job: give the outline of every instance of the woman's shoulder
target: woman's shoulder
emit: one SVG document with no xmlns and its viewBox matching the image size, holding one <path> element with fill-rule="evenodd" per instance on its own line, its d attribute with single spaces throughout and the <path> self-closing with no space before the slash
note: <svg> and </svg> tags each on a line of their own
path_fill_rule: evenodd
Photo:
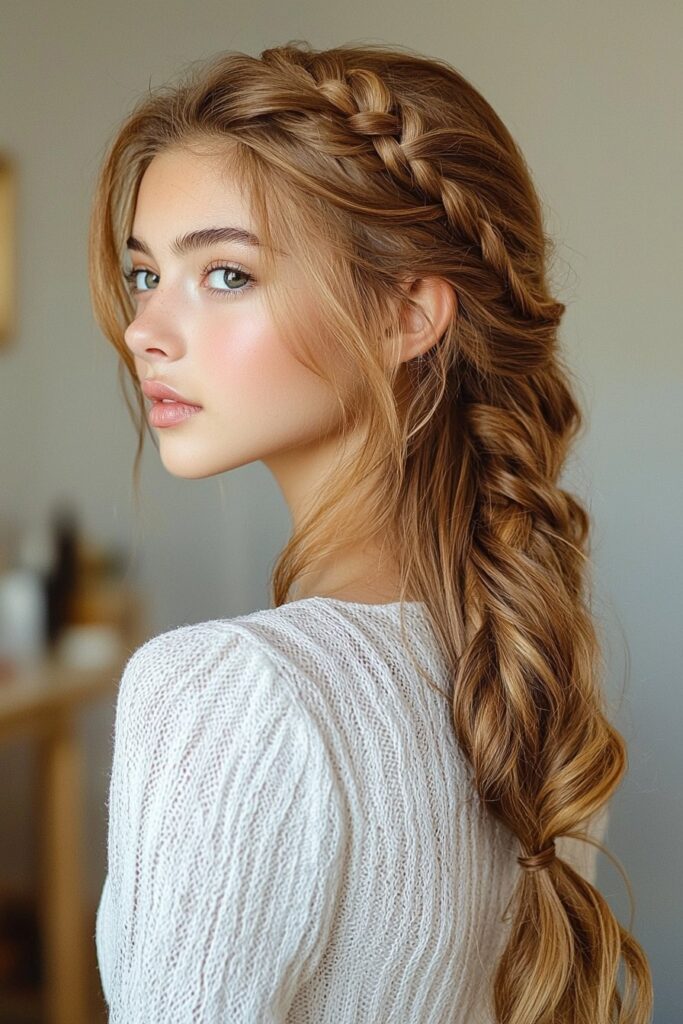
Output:
<svg viewBox="0 0 683 1024">
<path fill-rule="evenodd" d="M 334 633 L 333 624 L 327 622 L 314 602 L 302 601 L 274 608 L 261 609 L 231 618 L 219 618 L 178 626 L 150 637 L 131 654 L 126 665 L 126 673 L 145 676 L 152 681 L 155 677 L 187 672 L 189 665 L 196 669 L 205 667 L 206 671 L 239 673 L 246 668 L 279 669 L 298 667 L 316 660 L 315 654 L 327 650 Z"/>
<path fill-rule="evenodd" d="M 178 708 L 240 691 L 265 691 L 277 687 L 283 697 L 301 698 L 308 685 L 315 681 L 325 669 L 324 656 L 329 647 L 329 626 L 316 619 L 306 602 L 260 610 L 238 616 L 184 624 L 152 636 L 131 653 L 124 667 L 119 686 L 118 702 L 121 713 L 135 714 L 152 705 L 167 705 L 170 701 Z"/>
<path fill-rule="evenodd" d="M 248 667 L 275 668 L 294 659 L 321 633 L 320 623 L 317 628 L 308 608 L 297 608 L 293 615 L 288 606 L 262 609 L 231 618 L 219 618 L 180 625 L 150 637 L 131 653 L 126 664 L 124 676 L 133 674 L 151 679 L 187 672 L 189 667 L 200 674 L 202 669 L 213 672 L 239 672 Z"/>
<path fill-rule="evenodd" d="M 212 752 L 222 742 L 233 743 L 237 734 L 253 748 L 275 732 L 287 730 L 308 748 L 314 749 L 321 745 L 308 701 L 303 694 L 304 688 L 297 686 L 297 674 L 285 671 L 275 645 L 255 628 L 260 617 L 242 617 L 185 624 L 150 637 L 132 653 L 124 668 L 118 689 L 115 731 L 119 750 L 126 749 L 126 759 L 135 756 L 139 762 L 156 759 L 159 748 L 167 752 L 190 743 Z"/>
<path fill-rule="evenodd" d="M 268 658 L 264 645 L 246 631 L 232 626 L 232 620 L 227 619 L 181 625 L 152 636 L 134 650 L 126 662 L 119 690 L 125 689 L 127 684 L 134 679 L 136 692 L 154 691 L 158 683 L 166 687 L 176 680 L 179 686 L 200 685 L 203 679 L 232 673 L 238 675 L 246 668 L 268 669 Z"/>
</svg>

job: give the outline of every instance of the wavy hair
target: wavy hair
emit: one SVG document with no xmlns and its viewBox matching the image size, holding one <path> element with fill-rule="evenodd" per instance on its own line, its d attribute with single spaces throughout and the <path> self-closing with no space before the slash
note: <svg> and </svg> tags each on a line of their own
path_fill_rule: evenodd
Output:
<svg viewBox="0 0 683 1024">
<path fill-rule="evenodd" d="M 277 252 L 288 252 L 317 292 L 320 323 L 304 322 L 298 302 L 269 274 L 268 302 L 286 344 L 334 389 L 344 436 L 362 438 L 333 468 L 305 519 L 293 530 L 272 571 L 273 604 L 282 605 L 317 558 L 344 545 L 358 529 L 357 491 L 368 482 L 363 534 L 385 538 L 400 565 L 401 595 L 425 603 L 449 668 L 448 699 L 458 743 L 472 766 L 478 797 L 519 839 L 522 867 L 509 906 L 510 935 L 494 973 L 489 1007 L 497 1024 L 646 1024 L 652 1009 L 652 983 L 645 953 L 599 892 L 554 849 L 555 839 L 570 836 L 606 851 L 584 827 L 609 800 L 627 769 L 626 743 L 607 718 L 597 636 L 588 605 L 588 513 L 557 479 L 582 417 L 558 348 L 558 329 L 565 306 L 550 294 L 547 272 L 553 245 L 544 230 L 541 206 L 522 152 L 488 102 L 451 65 L 404 48 L 360 43 L 318 51 L 299 39 L 252 56 L 231 50 L 187 69 L 182 81 L 145 95 L 118 130 L 104 159 L 94 195 L 89 242 L 92 301 L 97 321 L 119 354 L 134 396 L 125 396 L 138 428 L 136 483 L 146 424 L 144 397 L 123 334 L 134 313 L 121 271 L 140 179 L 153 156 L 171 146 L 221 153 L 237 169 L 261 235 L 267 268 L 276 268 Z M 432 348 L 410 361 L 398 361 L 404 313 L 412 304 L 404 282 L 433 274 L 447 281 L 455 292 L 457 313 Z M 345 365 L 362 370 L 353 390 L 331 371 L 330 351 Z"/>
</svg>

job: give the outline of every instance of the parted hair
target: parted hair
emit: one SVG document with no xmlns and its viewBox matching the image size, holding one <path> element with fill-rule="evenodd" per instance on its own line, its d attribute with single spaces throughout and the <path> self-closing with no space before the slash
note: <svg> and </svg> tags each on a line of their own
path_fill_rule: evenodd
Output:
<svg viewBox="0 0 683 1024">
<path fill-rule="evenodd" d="M 490 1012 L 497 1024 L 646 1024 L 652 1011 L 651 974 L 643 951 L 598 890 L 560 856 L 552 856 L 555 838 L 568 835 L 608 851 L 588 835 L 587 824 L 615 792 L 628 766 L 625 741 L 608 719 L 597 630 L 590 609 L 587 511 L 558 478 L 583 418 L 557 343 L 564 304 L 552 296 L 548 278 L 554 245 L 544 229 L 541 203 L 522 153 L 498 115 L 472 84 L 447 63 L 401 47 L 357 43 L 319 51 L 297 39 L 253 56 L 231 50 L 186 68 L 181 82 L 149 91 L 120 126 L 103 161 L 94 196 L 90 233 L 91 292 L 97 321 L 120 355 L 128 405 L 139 430 L 134 472 L 137 481 L 146 425 L 144 399 L 123 333 L 134 313 L 122 266 L 140 179 L 153 156 L 172 146 L 221 154 L 249 201 L 263 245 L 272 313 L 290 350 L 328 382 L 337 398 L 343 435 L 361 432 L 363 443 L 345 451 L 274 564 L 271 583 L 274 605 L 284 604 L 320 554 L 332 552 L 359 532 L 357 490 L 371 479 L 361 528 L 365 536 L 383 537 L 400 565 L 401 597 L 425 602 L 449 669 L 447 690 L 435 687 L 450 704 L 456 739 L 472 766 L 478 798 L 518 839 L 525 860 L 508 907 L 508 941 L 491 977 Z M 405 282 L 434 275 L 448 281 L 457 299 L 453 319 L 433 346 L 412 360 L 397 360 L 409 300 Z M 316 290 L 319 321 L 306 322 L 300 301 L 277 278 L 277 254 L 291 254 L 300 279 Z M 350 389 L 331 365 L 361 368 Z"/>
</svg>

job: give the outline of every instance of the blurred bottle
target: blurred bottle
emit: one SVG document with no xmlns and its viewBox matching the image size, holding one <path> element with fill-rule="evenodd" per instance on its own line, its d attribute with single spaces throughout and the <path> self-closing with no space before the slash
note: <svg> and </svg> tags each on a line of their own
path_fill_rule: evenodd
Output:
<svg viewBox="0 0 683 1024">
<path fill-rule="evenodd" d="M 50 649 L 55 648 L 63 631 L 71 620 L 71 607 L 78 582 L 79 527 L 77 516 L 74 509 L 67 505 L 61 505 L 54 510 L 50 518 L 50 522 L 54 552 L 54 560 L 46 581 L 47 607 L 47 638 Z"/>
<path fill-rule="evenodd" d="M 25 666 L 41 659 L 45 654 L 48 643 L 48 613 L 46 583 L 54 557 L 51 535 L 43 523 L 35 522 L 24 528 L 20 535 L 12 562 L 0 575 L 0 661 L 16 666 Z"/>
</svg>

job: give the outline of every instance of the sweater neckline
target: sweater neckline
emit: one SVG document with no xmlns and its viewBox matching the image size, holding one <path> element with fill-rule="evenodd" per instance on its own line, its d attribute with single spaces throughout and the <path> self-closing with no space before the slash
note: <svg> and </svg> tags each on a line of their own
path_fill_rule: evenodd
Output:
<svg viewBox="0 0 683 1024">
<path fill-rule="evenodd" d="M 348 601 L 343 599 L 320 595 L 314 595 L 309 597 L 297 599 L 287 603 L 282 607 L 310 602 L 322 602 L 339 607 L 346 607 L 361 610 L 387 609 L 396 610 L 400 609 L 401 605 L 405 608 L 423 609 L 425 603 L 421 601 L 399 601 L 380 603 L 375 603 Z"/>
</svg>

